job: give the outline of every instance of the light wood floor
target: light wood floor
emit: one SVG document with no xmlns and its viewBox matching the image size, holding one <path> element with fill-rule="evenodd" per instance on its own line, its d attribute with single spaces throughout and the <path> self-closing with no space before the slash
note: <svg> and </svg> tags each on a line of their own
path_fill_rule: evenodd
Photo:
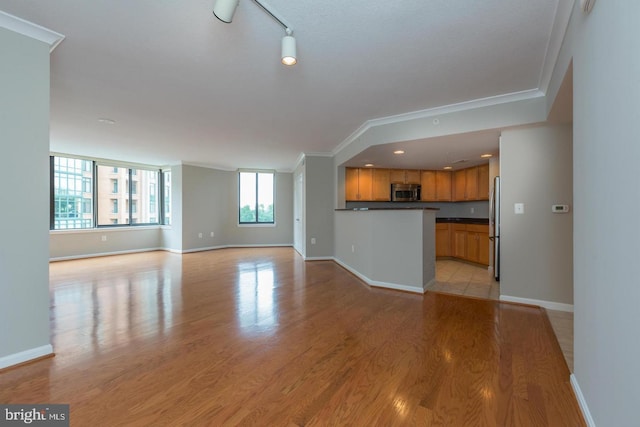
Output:
<svg viewBox="0 0 640 427">
<path fill-rule="evenodd" d="M 331 261 L 304 262 L 291 248 L 229 249 L 182 255 L 160 252 L 51 263 L 51 338 L 57 356 L 0 373 L 0 403 L 70 403 L 72 426 L 252 425 L 269 426 L 390 426 L 395 425 L 480 426 L 584 426 L 569 380 L 569 373 L 548 321 L 541 309 L 436 293 L 420 295 L 370 288 Z"/>
<path fill-rule="evenodd" d="M 493 274 L 488 268 L 453 260 L 444 259 L 436 261 L 436 281 L 429 289 L 429 291 L 489 299 L 498 301 L 500 297 L 500 283 L 494 280 Z M 573 313 L 545 309 L 570 371 L 573 372 Z"/>
</svg>

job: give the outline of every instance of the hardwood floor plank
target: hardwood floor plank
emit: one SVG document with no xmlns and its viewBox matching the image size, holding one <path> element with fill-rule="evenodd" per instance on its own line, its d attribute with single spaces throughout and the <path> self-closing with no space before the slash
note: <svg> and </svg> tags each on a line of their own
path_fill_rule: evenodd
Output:
<svg viewBox="0 0 640 427">
<path fill-rule="evenodd" d="M 580 426 L 585 425 L 569 384 L 569 371 L 542 309 L 434 293 L 420 295 L 370 288 L 332 261 L 305 262 L 290 248 L 224 249 L 183 255 L 157 252 L 52 263 L 50 267 L 51 338 L 57 356 L 0 373 L 0 403 L 70 403 L 72 425 L 196 426 L 244 425 L 323 426 L 329 425 L 504 426 Z"/>
</svg>

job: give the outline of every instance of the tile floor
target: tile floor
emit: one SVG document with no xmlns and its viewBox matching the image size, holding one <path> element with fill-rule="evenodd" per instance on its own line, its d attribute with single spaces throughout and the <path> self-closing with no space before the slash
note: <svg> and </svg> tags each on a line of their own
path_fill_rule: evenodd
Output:
<svg viewBox="0 0 640 427">
<path fill-rule="evenodd" d="M 453 260 L 436 260 L 436 282 L 426 290 L 431 291 L 497 300 L 500 296 L 500 284 L 494 280 L 492 271 L 487 268 Z M 547 313 L 561 348 L 570 371 L 573 372 L 573 313 L 564 312 L 546 309 Z"/>
</svg>

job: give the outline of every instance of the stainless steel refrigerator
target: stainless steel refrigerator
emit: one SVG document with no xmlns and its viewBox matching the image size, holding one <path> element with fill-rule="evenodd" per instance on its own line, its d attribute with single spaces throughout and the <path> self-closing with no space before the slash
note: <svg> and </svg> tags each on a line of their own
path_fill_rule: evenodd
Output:
<svg viewBox="0 0 640 427">
<path fill-rule="evenodd" d="M 495 280 L 499 282 L 500 272 L 500 177 L 496 176 L 493 182 L 493 186 L 490 198 L 490 239 L 493 243 L 493 268 Z"/>
</svg>

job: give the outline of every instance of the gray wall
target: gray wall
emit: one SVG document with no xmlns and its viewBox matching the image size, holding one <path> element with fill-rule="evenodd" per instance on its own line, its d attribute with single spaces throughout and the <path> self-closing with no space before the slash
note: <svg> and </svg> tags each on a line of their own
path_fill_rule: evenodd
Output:
<svg viewBox="0 0 640 427">
<path fill-rule="evenodd" d="M 139 228 L 109 228 L 86 231 L 56 231 L 50 232 L 49 247 L 49 255 L 52 260 L 79 258 L 94 255 L 102 255 L 161 249 L 162 231 L 157 227 L 141 227 Z"/>
<path fill-rule="evenodd" d="M 346 210 L 335 212 L 335 257 L 337 261 L 372 285 L 405 290 L 422 293 L 425 287 L 435 276 L 435 212 L 419 210 L 379 210 L 361 211 Z"/>
<path fill-rule="evenodd" d="M 0 79 L 0 141 L 4 160 L 0 169 L 0 182 L 4 183 L 3 190 L 5 205 L 0 223 L 0 287 L 2 294 L 0 301 L 0 367 L 24 361 L 15 359 L 16 353 L 33 352 L 27 359 L 51 352 L 49 337 L 48 243 L 49 207 L 49 49 L 48 45 L 0 28 L 0 49 L 1 54 Z"/>
<path fill-rule="evenodd" d="M 575 276 L 574 373 L 596 424 L 600 426 L 630 426 L 638 424 L 638 381 L 640 377 L 640 342 L 638 338 L 640 287 L 638 280 L 640 273 L 640 229 L 637 225 L 640 208 L 640 185 L 638 160 L 640 156 L 640 28 L 638 24 L 640 1 L 613 0 L 596 2 L 591 15 L 585 16 L 576 7 L 570 29 L 575 43 L 573 55 L 574 109 L 574 250 Z"/>
<path fill-rule="evenodd" d="M 226 225 L 228 233 L 228 244 L 237 246 L 248 245 L 293 245 L 293 173 L 276 173 L 276 187 L 275 226 L 243 227 L 238 227 L 238 213 L 237 209 L 238 201 L 238 172 L 226 172 L 228 176 L 229 199 L 231 202 L 226 205 L 227 213 Z"/>
<path fill-rule="evenodd" d="M 160 249 L 166 249 L 179 252 L 203 250 L 230 246 L 278 245 L 293 245 L 293 173 L 276 173 L 276 226 L 238 227 L 238 173 L 234 171 L 225 171 L 183 164 L 171 167 L 172 175 L 172 226 L 154 227 L 101 229 L 95 230 L 50 232 L 50 259 L 63 259 Z M 107 240 L 103 241 L 102 236 L 106 236 Z"/>
<path fill-rule="evenodd" d="M 231 195 L 235 189 L 234 182 L 235 172 L 231 172 L 186 165 L 182 165 L 182 247 L 185 251 L 220 246 L 228 244 L 231 233 L 228 218 L 230 210 L 228 206 L 237 207 Z M 198 235 L 202 233 L 202 239 Z M 211 232 L 215 234 L 211 237 Z"/>
<path fill-rule="evenodd" d="M 334 191 L 334 184 L 333 159 L 329 157 L 323 157 L 305 156 L 305 221 L 305 258 L 323 258 L 332 257 L 334 244 L 333 237 L 334 207 L 333 203 Z M 316 238 L 316 244 L 311 244 L 311 238 Z"/>
<path fill-rule="evenodd" d="M 551 213 L 552 204 L 572 204 L 572 130 L 570 125 L 552 127 L 548 126 L 503 131 L 500 144 L 501 209 L 501 263 L 500 286 L 502 296 L 539 300 L 565 304 L 573 304 L 572 212 L 564 214 Z M 515 215 L 513 203 L 524 203 L 524 214 Z"/>
</svg>

